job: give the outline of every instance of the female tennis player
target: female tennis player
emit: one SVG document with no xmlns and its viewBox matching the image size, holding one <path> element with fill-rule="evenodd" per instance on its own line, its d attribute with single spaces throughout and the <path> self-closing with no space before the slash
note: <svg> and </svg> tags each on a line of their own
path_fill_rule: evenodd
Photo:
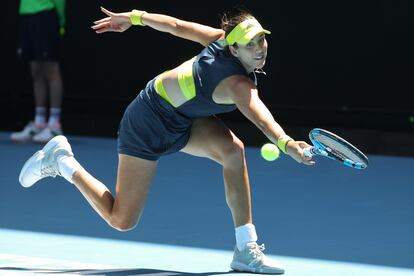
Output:
<svg viewBox="0 0 414 276">
<path fill-rule="evenodd" d="M 285 273 L 283 266 L 263 254 L 264 246 L 256 243 L 258 238 L 252 220 L 249 179 L 246 164 L 244 146 L 241 140 L 214 115 L 238 109 L 275 144 L 284 152 L 300 163 L 312 165 L 311 158 L 303 155 L 303 149 L 310 147 L 306 142 L 294 140 L 287 135 L 260 99 L 256 85 L 255 71 L 264 67 L 267 55 L 267 43 L 265 35 L 269 34 L 251 14 L 244 12 L 232 17 L 223 17 L 221 30 L 211 27 L 181 20 L 173 17 L 136 10 L 122 13 L 114 13 L 102 8 L 105 18 L 95 22 L 92 27 L 97 33 L 114 32 L 124 32 L 133 25 L 145 26 L 199 43 L 206 47 L 197 55 L 175 68 L 159 75 L 152 79 L 127 108 L 119 125 L 118 144 L 119 162 L 115 197 L 106 186 L 87 172 L 74 158 L 70 145 L 64 136 L 56 136 L 41 150 L 35 153 L 24 165 L 19 177 L 20 184 L 28 188 L 44 177 L 60 175 L 76 186 L 99 215 L 111 226 L 121 231 L 126 231 L 135 227 L 139 220 L 154 176 L 159 158 L 165 155 L 180 151 L 192 155 L 209 158 L 223 166 L 226 201 L 231 211 L 235 227 L 236 243 L 231 269 L 239 271 L 273 274 Z"/>
</svg>

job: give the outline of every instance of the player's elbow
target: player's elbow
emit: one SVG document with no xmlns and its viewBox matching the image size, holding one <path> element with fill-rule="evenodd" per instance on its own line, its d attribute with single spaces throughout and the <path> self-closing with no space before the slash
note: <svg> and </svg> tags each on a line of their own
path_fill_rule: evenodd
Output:
<svg viewBox="0 0 414 276">
<path fill-rule="evenodd" d="M 185 37 L 186 35 L 186 31 L 185 22 L 179 19 L 175 19 L 170 25 L 171 29 L 170 33 L 175 36 L 180 37 Z"/>
<path fill-rule="evenodd" d="M 178 24 L 179 19 L 173 18 L 175 19 L 171 21 L 169 25 L 169 33 L 170 33 L 175 36 L 178 36 L 179 32 L 179 27 L 180 29 L 179 22 Z"/>
</svg>

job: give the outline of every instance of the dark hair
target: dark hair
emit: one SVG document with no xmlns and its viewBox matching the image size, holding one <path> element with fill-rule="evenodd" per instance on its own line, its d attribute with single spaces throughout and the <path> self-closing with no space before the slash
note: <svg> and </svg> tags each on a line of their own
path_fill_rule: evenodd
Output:
<svg viewBox="0 0 414 276">
<path fill-rule="evenodd" d="M 254 18 L 254 17 L 250 12 L 243 8 L 237 8 L 236 12 L 232 14 L 230 12 L 224 13 L 221 19 L 221 27 L 225 32 L 225 36 L 226 36 L 240 23 L 248 19 Z"/>
</svg>

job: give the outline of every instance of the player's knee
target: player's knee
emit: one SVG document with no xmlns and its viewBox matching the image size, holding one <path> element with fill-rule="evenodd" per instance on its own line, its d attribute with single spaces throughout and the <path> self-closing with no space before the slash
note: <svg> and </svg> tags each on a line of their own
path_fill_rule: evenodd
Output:
<svg viewBox="0 0 414 276">
<path fill-rule="evenodd" d="M 111 218 L 110 222 L 109 223 L 111 226 L 119 231 L 124 232 L 129 231 L 135 228 L 138 224 L 138 219 L 124 218 Z"/>
<path fill-rule="evenodd" d="M 223 152 L 223 156 L 224 162 L 227 165 L 236 165 L 240 164 L 244 162 L 245 151 L 245 147 L 242 141 L 238 139 L 233 139 L 233 141 L 227 146 Z"/>
</svg>

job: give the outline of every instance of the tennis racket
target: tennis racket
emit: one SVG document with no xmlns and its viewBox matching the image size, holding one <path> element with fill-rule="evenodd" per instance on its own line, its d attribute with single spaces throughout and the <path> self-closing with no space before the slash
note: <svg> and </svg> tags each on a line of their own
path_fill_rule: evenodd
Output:
<svg viewBox="0 0 414 276">
<path fill-rule="evenodd" d="M 309 136 L 311 143 L 312 141 L 313 146 L 309 148 L 304 149 L 304 155 L 309 157 L 316 156 L 321 156 L 336 160 L 342 163 L 347 166 L 357 169 L 363 169 L 367 168 L 368 164 L 368 158 L 357 148 L 348 142 L 344 139 L 335 134 L 323 129 L 315 128 L 310 131 Z"/>
</svg>

